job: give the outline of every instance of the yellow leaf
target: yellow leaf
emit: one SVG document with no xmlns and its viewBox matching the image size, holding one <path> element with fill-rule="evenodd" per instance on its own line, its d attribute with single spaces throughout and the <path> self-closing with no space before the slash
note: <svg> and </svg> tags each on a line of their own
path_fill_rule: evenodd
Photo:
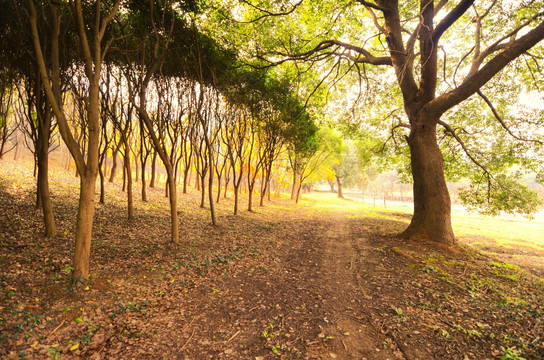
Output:
<svg viewBox="0 0 544 360">
<path fill-rule="evenodd" d="M 89 291 L 90 290 L 89 286 L 87 286 L 83 289 L 86 291 Z"/>
<path fill-rule="evenodd" d="M 38 341 L 35 341 L 34 343 L 29 346 L 32 348 L 36 347 L 36 346 L 38 343 Z"/>
<path fill-rule="evenodd" d="M 72 351 L 74 351 L 78 349 L 79 347 L 79 343 L 76 343 L 72 346 L 71 346 L 69 350 Z"/>
</svg>

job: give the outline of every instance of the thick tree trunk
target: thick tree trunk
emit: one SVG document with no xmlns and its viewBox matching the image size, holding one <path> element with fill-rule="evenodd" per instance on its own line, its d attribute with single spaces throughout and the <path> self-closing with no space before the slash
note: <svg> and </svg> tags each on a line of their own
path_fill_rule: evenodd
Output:
<svg viewBox="0 0 544 360">
<path fill-rule="evenodd" d="M 426 125 L 414 125 L 408 139 L 411 155 L 411 166 L 414 182 L 413 186 L 414 196 L 414 213 L 410 225 L 401 235 L 407 238 L 424 239 L 450 246 L 456 243 L 451 225 L 451 204 L 444 173 L 444 164 L 442 154 L 437 144 L 436 133 L 436 126 L 428 125 L 429 121 Z"/>
<path fill-rule="evenodd" d="M 94 203 L 95 191 L 96 173 L 91 173 L 86 176 L 81 176 L 80 185 L 80 194 L 79 203 L 76 226 L 75 243 L 75 250 L 73 264 L 72 282 L 76 284 L 80 279 L 89 277 L 91 239 L 93 219 L 94 215 Z"/>
</svg>

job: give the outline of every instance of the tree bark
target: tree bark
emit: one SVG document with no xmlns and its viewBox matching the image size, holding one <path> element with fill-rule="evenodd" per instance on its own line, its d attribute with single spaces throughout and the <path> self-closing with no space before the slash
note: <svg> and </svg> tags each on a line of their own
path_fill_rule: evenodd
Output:
<svg viewBox="0 0 544 360">
<path fill-rule="evenodd" d="M 142 200 L 143 202 L 147 202 L 146 185 L 146 180 L 145 171 L 147 159 L 147 156 L 143 157 L 143 152 L 140 153 L 142 157 L 140 162 L 141 166 L 141 194 Z"/>
<path fill-rule="evenodd" d="M 414 196 L 414 213 L 410 225 L 401 235 L 402 237 L 429 240 L 450 246 L 455 245 L 456 243 L 451 225 L 451 203 L 443 169 L 444 163 L 442 154 L 437 144 L 436 133 L 436 125 L 432 125 L 427 121 L 423 126 L 420 122 L 413 125 L 408 140 L 411 153 L 411 166 L 414 182 L 413 186 Z"/>
<path fill-rule="evenodd" d="M 179 241 L 178 215 L 177 212 L 177 193 L 175 180 L 172 175 L 172 171 L 167 171 L 168 175 L 167 180 L 169 188 L 169 194 L 171 218 L 171 236 L 172 242 L 177 244 Z"/>
<path fill-rule="evenodd" d="M 99 170 L 100 186 L 100 198 L 99 203 L 101 204 L 105 204 L 105 177 L 104 173 L 105 171 L 100 164 L 98 170 Z"/>
<path fill-rule="evenodd" d="M 234 215 L 237 215 L 238 213 L 239 194 L 239 186 L 234 185 Z"/>
<path fill-rule="evenodd" d="M 125 156 L 124 160 L 125 170 L 126 181 L 127 197 L 127 215 L 128 219 L 132 219 L 134 214 L 133 209 L 133 197 L 132 174 L 130 156 L 130 151 L 127 145 L 125 152 Z"/>
<path fill-rule="evenodd" d="M 149 186 L 151 188 L 155 188 L 156 171 L 156 167 L 157 151 L 155 150 L 153 154 L 151 170 L 151 178 Z"/>
<path fill-rule="evenodd" d="M 344 199 L 343 192 L 342 194 L 342 189 L 341 178 L 337 176 L 335 176 L 336 178 L 336 182 L 338 186 L 337 197 L 343 199 Z M 333 187 L 332 185 L 331 188 Z"/>
<path fill-rule="evenodd" d="M 94 213 L 94 202 L 95 192 L 96 174 L 80 177 L 80 194 L 77 218 L 75 240 L 75 251 L 73 261 L 73 266 L 74 270 L 72 274 L 72 278 L 74 283 L 83 278 L 87 278 L 89 274 L 90 262 L 90 255 L 92 228 Z"/>
<path fill-rule="evenodd" d="M 50 196 L 48 177 L 48 160 L 49 150 L 48 146 L 49 142 L 49 135 L 46 140 L 43 137 L 39 143 L 38 168 L 38 186 L 41 206 L 43 211 L 45 230 L 46 236 L 56 236 L 57 233 L 56 228 L 52 203 Z"/>
</svg>

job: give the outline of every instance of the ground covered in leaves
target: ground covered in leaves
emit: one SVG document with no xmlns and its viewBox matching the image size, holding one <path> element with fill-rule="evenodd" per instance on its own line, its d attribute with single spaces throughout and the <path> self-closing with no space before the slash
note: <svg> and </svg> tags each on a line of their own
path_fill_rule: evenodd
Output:
<svg viewBox="0 0 544 360">
<path fill-rule="evenodd" d="M 199 193 L 194 190 L 179 196 L 181 244 L 169 243 L 168 205 L 161 189 L 151 189 L 148 203 L 136 201 L 136 216 L 131 221 L 126 218 L 125 200 L 119 184 L 109 184 L 105 205 L 97 204 L 92 247 L 91 279 L 73 288 L 69 283 L 79 180 L 56 168 L 50 178 L 59 236 L 44 239 L 40 211 L 36 210 L 33 175 L 28 164 L 0 161 L 0 358 L 181 359 L 485 359 L 544 359 L 544 281 L 525 269 L 493 258 L 476 248 L 464 246 L 458 254 L 447 254 L 423 244 L 403 243 L 393 236 L 406 226 L 408 215 L 362 209 L 354 212 L 349 201 L 344 203 L 331 197 L 325 203 L 307 197 L 296 207 L 289 200 L 277 198 L 252 213 L 231 216 L 232 200 L 222 198 L 218 208 L 220 226 L 211 227 L 207 210 L 198 207 Z"/>
</svg>

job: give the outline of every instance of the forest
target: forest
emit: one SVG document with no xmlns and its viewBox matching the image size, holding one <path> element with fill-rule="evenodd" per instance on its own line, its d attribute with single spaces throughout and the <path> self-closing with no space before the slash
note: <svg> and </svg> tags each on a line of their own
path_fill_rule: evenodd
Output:
<svg viewBox="0 0 544 360">
<path fill-rule="evenodd" d="M 0 229 L 0 356 L 11 358 L 225 358 L 512 359 L 544 357 L 544 326 L 541 322 L 544 284 L 542 203 L 544 199 L 544 71 L 544 4 L 538 0 L 376 0 L 372 1 L 240 0 L 0 0 Z"/>
</svg>

